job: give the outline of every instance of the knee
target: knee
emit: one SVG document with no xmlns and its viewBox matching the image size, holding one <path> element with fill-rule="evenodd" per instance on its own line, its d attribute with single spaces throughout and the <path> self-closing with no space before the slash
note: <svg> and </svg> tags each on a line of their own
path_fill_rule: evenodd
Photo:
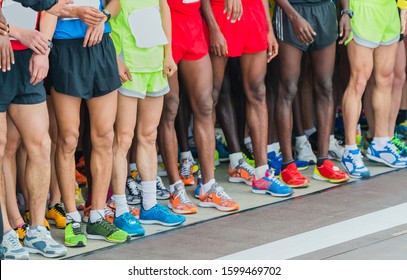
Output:
<svg viewBox="0 0 407 280">
<path fill-rule="evenodd" d="M 248 87 L 248 91 L 246 94 L 248 103 L 255 104 L 260 104 L 265 103 L 266 99 L 266 87 L 264 81 L 264 79 L 257 79 L 257 80 L 249 82 Z"/>
<path fill-rule="evenodd" d="M 362 98 L 361 97 L 365 90 L 367 85 L 368 78 L 362 77 L 359 76 L 352 79 L 351 80 L 349 84 L 352 88 L 354 93 L 356 94 L 358 98 Z"/>
<path fill-rule="evenodd" d="M 380 73 L 380 75 L 376 75 L 375 78 L 375 86 L 381 87 L 384 88 L 391 88 L 393 84 L 395 75 L 393 71 L 390 71 L 386 72 Z"/>
<path fill-rule="evenodd" d="M 3 140 L 1 140 L 0 147 L 2 147 L 4 151 L 4 156 L 11 158 L 15 157 L 18 149 L 19 148 L 21 143 L 21 139 L 8 139 L 4 139 L 4 143 L 2 142 Z"/>
<path fill-rule="evenodd" d="M 92 147 L 96 149 L 102 149 L 106 151 L 107 152 L 112 150 L 113 146 L 114 136 L 114 132 L 113 127 L 106 127 L 94 132 L 91 136 L 92 142 Z"/>
<path fill-rule="evenodd" d="M 157 129 L 149 128 L 142 128 L 137 131 L 137 141 L 139 145 L 144 146 L 154 146 L 155 148 L 157 137 Z"/>
<path fill-rule="evenodd" d="M 117 148 L 126 152 L 131 148 L 132 142 L 134 135 L 134 133 L 132 132 L 121 133 L 123 132 L 119 133 L 116 133 L 115 140 L 115 145 Z"/>
<path fill-rule="evenodd" d="M 325 78 L 321 78 L 316 81 L 314 86 L 315 86 L 314 90 L 317 95 L 317 102 L 318 100 L 330 102 L 333 100 L 333 86 L 332 79 L 329 77 L 323 77 Z"/>
<path fill-rule="evenodd" d="M 180 103 L 179 100 L 178 96 L 174 96 L 166 98 L 165 99 L 165 100 L 162 113 L 161 121 L 164 122 L 174 122 L 178 111 L 179 103 Z"/>
<path fill-rule="evenodd" d="M 32 155 L 31 156 L 30 158 L 44 163 L 50 160 L 51 142 L 50 138 L 48 134 L 40 134 L 42 135 L 37 135 L 37 137 L 32 137 L 27 141 L 23 142 L 25 143 L 25 147 L 27 151 L 28 156 Z"/>
<path fill-rule="evenodd" d="M 79 131 L 75 130 L 70 130 L 72 131 L 68 131 L 60 132 L 58 136 L 58 144 L 59 148 L 65 153 L 68 154 L 73 154 L 77 148 L 79 136 Z"/>
<path fill-rule="evenodd" d="M 393 87 L 400 88 L 402 88 L 405 82 L 406 78 L 406 73 L 403 68 L 403 71 L 395 71 L 394 76 Z"/>
<path fill-rule="evenodd" d="M 296 81 L 292 79 L 287 79 L 285 80 L 280 80 L 280 88 L 277 95 L 279 102 L 283 102 L 291 104 L 293 101 L 297 93 L 298 89 L 298 85 Z"/>
<path fill-rule="evenodd" d="M 204 117 L 204 119 L 208 118 L 212 119 L 213 112 L 214 108 L 214 103 L 212 98 L 212 94 L 209 92 L 200 95 L 192 101 L 191 99 L 191 102 L 196 103 L 192 106 L 194 110 L 194 116 L 199 119 Z"/>
</svg>

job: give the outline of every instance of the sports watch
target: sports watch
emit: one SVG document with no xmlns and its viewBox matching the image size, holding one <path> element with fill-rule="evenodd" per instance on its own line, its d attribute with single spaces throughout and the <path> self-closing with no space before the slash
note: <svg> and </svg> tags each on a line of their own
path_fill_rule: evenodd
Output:
<svg viewBox="0 0 407 280">
<path fill-rule="evenodd" d="M 341 11 L 341 15 L 346 14 L 351 18 L 353 18 L 354 15 L 353 10 L 349 9 L 344 9 L 342 10 Z"/>
<path fill-rule="evenodd" d="M 101 11 L 107 18 L 106 22 L 108 22 L 110 20 L 111 16 L 110 12 L 108 10 L 104 9 Z"/>
</svg>

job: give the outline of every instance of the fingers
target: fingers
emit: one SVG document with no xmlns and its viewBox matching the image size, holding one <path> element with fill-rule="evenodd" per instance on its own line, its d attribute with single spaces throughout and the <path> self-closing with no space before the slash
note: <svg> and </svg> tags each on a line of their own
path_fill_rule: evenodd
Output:
<svg viewBox="0 0 407 280">
<path fill-rule="evenodd" d="M 125 73 L 126 73 L 128 80 L 132 81 L 132 76 L 128 68 L 127 68 Z"/>
<path fill-rule="evenodd" d="M 88 27 L 86 33 L 83 43 L 83 47 L 87 47 L 91 34 L 92 30 L 91 32 L 92 28 L 90 27 Z"/>
<path fill-rule="evenodd" d="M 9 58 L 7 54 L 7 49 L 3 48 L 1 50 L 1 68 L 3 72 L 6 72 L 9 68 Z"/>
<path fill-rule="evenodd" d="M 4 36 L 8 35 L 8 31 L 7 33 L 8 28 L 6 23 L 0 21 L 0 33 L 3 37 Z"/>
</svg>

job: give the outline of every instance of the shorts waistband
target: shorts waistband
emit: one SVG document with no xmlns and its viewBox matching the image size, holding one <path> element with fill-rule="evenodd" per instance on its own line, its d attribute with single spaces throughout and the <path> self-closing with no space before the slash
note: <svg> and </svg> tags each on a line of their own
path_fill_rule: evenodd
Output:
<svg viewBox="0 0 407 280">
<path fill-rule="evenodd" d="M 308 3 L 300 3 L 296 4 L 294 3 L 290 5 L 295 6 L 297 6 L 295 7 L 302 6 L 317 6 L 331 2 L 333 3 L 332 0 L 323 0 L 317 3 L 309 2 L 311 3 L 306 2 Z"/>
<path fill-rule="evenodd" d="M 394 0 L 367 0 L 369 1 L 363 0 L 352 0 L 352 2 L 357 2 L 362 3 L 367 5 L 382 6 L 382 7 L 385 6 L 392 4 L 390 5 L 395 5 L 396 3 L 396 1 Z"/>
<path fill-rule="evenodd" d="M 75 39 L 53 39 L 52 41 L 54 45 L 70 45 L 74 46 L 83 45 L 84 38 L 79 38 Z M 102 37 L 102 41 L 106 39 L 109 35 L 109 33 L 104 33 Z"/>
</svg>

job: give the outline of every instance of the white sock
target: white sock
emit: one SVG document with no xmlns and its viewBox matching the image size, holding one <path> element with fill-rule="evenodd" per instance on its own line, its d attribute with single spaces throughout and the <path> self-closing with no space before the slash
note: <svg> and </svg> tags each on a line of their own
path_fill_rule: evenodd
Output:
<svg viewBox="0 0 407 280">
<path fill-rule="evenodd" d="M 244 140 L 244 144 L 246 145 L 250 143 L 251 143 L 251 137 L 249 136 L 247 137 L 245 137 Z"/>
<path fill-rule="evenodd" d="M 202 185 L 201 190 L 203 195 L 207 193 L 211 188 L 212 185 L 216 182 L 214 178 L 212 179 L 210 179 L 207 183 L 203 184 Z"/>
<path fill-rule="evenodd" d="M 267 145 L 267 153 L 275 152 L 276 154 L 278 153 L 280 149 L 280 145 L 279 142 L 277 142 Z"/>
<path fill-rule="evenodd" d="M 130 163 L 129 166 L 130 172 L 137 170 L 137 168 L 136 163 Z"/>
<path fill-rule="evenodd" d="M 102 210 L 91 210 L 90 213 L 90 223 L 95 223 L 101 219 L 105 219 L 104 212 L 103 208 Z"/>
<path fill-rule="evenodd" d="M 81 216 L 79 212 L 77 211 L 73 211 L 75 212 L 66 213 L 66 221 L 67 225 L 68 223 L 77 222 L 81 222 Z"/>
<path fill-rule="evenodd" d="M 257 180 L 260 179 L 265 176 L 266 171 L 268 170 L 268 165 L 266 164 L 267 165 L 263 165 L 255 168 L 255 177 Z"/>
<path fill-rule="evenodd" d="M 306 134 L 306 137 L 308 137 L 312 134 L 318 130 L 314 127 L 313 127 L 309 129 L 305 129 L 304 132 L 305 136 Z"/>
<path fill-rule="evenodd" d="M 191 151 L 186 151 L 188 152 L 181 152 L 180 155 L 180 159 L 181 161 L 188 158 L 193 158 Z"/>
<path fill-rule="evenodd" d="M 354 150 L 358 149 L 357 145 L 356 144 L 352 144 L 350 145 L 345 145 L 345 152 L 349 152 L 350 150 Z"/>
<path fill-rule="evenodd" d="M 149 210 L 157 204 L 156 195 L 156 181 L 142 181 L 141 184 L 142 201 L 143 207 L 145 210 Z"/>
<path fill-rule="evenodd" d="M 299 136 L 295 137 L 296 144 L 302 143 L 306 141 L 308 141 L 308 140 L 306 135 L 301 135 L 303 136 Z"/>
<path fill-rule="evenodd" d="M 113 195 L 113 199 L 115 202 L 116 206 L 115 217 L 119 217 L 123 214 L 130 211 L 127 204 L 126 195 L 122 194 L 124 195 Z"/>
<path fill-rule="evenodd" d="M 389 141 L 389 137 L 375 137 L 374 136 L 373 141 L 376 145 L 378 147 L 376 148 L 380 150 L 382 149 L 386 146 L 388 141 Z"/>
<path fill-rule="evenodd" d="M 177 181 L 173 184 L 170 184 L 169 187 L 171 193 L 173 193 L 175 190 L 175 185 L 180 184 L 178 183 L 183 183 L 181 182 L 183 181 L 179 180 Z"/>
<path fill-rule="evenodd" d="M 335 141 L 335 137 L 332 133 L 332 135 L 330 135 L 330 139 L 329 140 L 330 142 Z"/>
<path fill-rule="evenodd" d="M 239 164 L 239 160 L 243 158 L 242 152 L 236 152 L 238 153 L 229 154 L 230 164 L 230 168 L 232 169 L 237 168 L 235 167 Z"/>
</svg>

